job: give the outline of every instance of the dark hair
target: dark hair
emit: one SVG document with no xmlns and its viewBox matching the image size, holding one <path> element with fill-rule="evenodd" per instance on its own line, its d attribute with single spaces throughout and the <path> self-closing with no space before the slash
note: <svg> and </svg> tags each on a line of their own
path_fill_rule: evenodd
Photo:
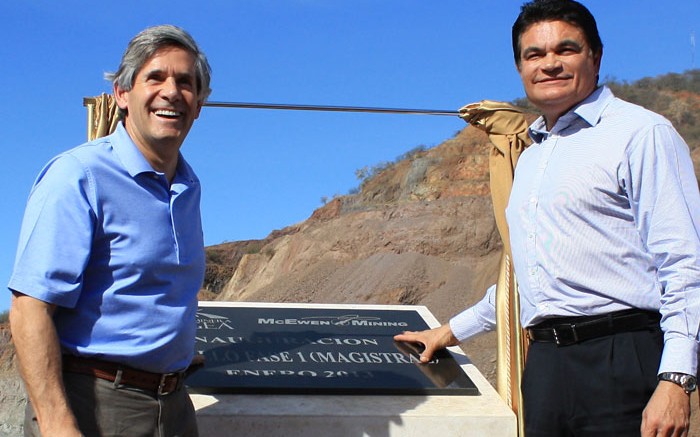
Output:
<svg viewBox="0 0 700 437">
<path fill-rule="evenodd" d="M 105 79 L 117 85 L 123 90 L 131 91 L 135 77 L 140 70 L 157 51 L 165 47 L 176 46 L 188 51 L 195 57 L 196 83 L 199 103 L 203 103 L 211 93 L 210 83 L 211 77 L 211 69 L 205 54 L 200 49 L 190 34 L 183 29 L 172 25 L 160 25 L 147 28 L 134 37 L 130 42 L 123 56 L 117 72 L 111 73 L 105 73 Z M 120 108 L 119 113 L 121 117 L 125 116 L 125 111 Z"/>
<path fill-rule="evenodd" d="M 522 5 L 521 11 L 512 28 L 512 44 L 516 65 L 520 65 L 520 36 L 532 25 L 544 21 L 563 21 L 577 27 L 582 30 L 593 53 L 598 54 L 602 53 L 603 44 L 599 35 L 595 19 L 587 8 L 574 0 L 534 0 Z"/>
</svg>

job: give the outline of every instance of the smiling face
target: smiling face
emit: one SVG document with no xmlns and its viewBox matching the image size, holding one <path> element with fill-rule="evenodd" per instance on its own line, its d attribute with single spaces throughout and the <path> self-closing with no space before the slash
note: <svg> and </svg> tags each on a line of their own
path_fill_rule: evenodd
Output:
<svg viewBox="0 0 700 437">
<path fill-rule="evenodd" d="M 528 99 L 544 113 L 548 129 L 552 127 L 558 118 L 593 92 L 596 88 L 602 53 L 594 54 L 587 43 L 584 33 L 577 27 L 563 21 L 543 21 L 531 25 L 520 36 L 520 61 L 517 65 Z"/>
<path fill-rule="evenodd" d="M 115 86 L 114 93 L 119 107 L 127 111 L 124 123 L 128 133 L 147 159 L 154 165 L 153 159 L 168 160 L 177 154 L 195 119 L 200 115 L 201 103 L 197 97 L 197 86 L 194 55 L 178 46 L 160 48 L 143 66 L 136 75 L 131 90 L 127 91 Z"/>
</svg>

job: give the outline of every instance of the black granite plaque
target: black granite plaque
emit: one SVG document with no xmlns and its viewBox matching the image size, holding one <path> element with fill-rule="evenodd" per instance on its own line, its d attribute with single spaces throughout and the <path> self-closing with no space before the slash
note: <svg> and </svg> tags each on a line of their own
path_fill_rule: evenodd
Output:
<svg viewBox="0 0 700 437">
<path fill-rule="evenodd" d="M 197 314 L 197 332 L 196 351 L 205 356 L 206 366 L 188 378 L 186 382 L 191 392 L 200 393 L 347 394 L 479 395 L 478 389 L 447 350 L 440 351 L 430 363 L 420 364 L 417 349 L 412 345 L 394 342 L 393 335 L 406 330 L 421 330 L 429 328 L 417 310 L 395 310 L 320 308 L 201 306 Z"/>
</svg>

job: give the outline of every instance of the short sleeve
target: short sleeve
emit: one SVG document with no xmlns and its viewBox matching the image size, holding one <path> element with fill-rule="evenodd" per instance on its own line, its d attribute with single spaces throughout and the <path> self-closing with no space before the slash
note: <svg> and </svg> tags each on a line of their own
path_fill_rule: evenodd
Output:
<svg viewBox="0 0 700 437">
<path fill-rule="evenodd" d="M 84 269 L 89 259 L 95 219 L 93 204 L 94 192 L 90 174 L 76 158 L 68 154 L 64 154 L 49 162 L 39 175 L 32 189 L 27 203 L 20 233 L 14 268 L 8 287 L 13 290 L 59 306 L 74 307 L 80 295 Z"/>
</svg>

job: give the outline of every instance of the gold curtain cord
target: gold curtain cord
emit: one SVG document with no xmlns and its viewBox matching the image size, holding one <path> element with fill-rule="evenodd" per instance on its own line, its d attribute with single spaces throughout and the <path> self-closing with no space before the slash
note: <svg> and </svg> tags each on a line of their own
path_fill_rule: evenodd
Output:
<svg viewBox="0 0 700 437">
<path fill-rule="evenodd" d="M 489 161 L 490 185 L 496 223 L 503 242 L 503 250 L 496 290 L 497 361 L 497 391 L 517 416 L 518 436 L 524 437 L 521 382 L 527 350 L 526 337 L 520 323 L 519 295 L 513 269 L 509 238 L 509 231 L 505 216 L 505 209 L 512 187 L 515 168 L 520 154 L 531 142 L 527 132 L 528 124 L 521 110 L 507 103 L 484 100 L 464 106 L 460 110 L 461 116 L 466 122 L 488 134 L 491 145 Z"/>
</svg>

